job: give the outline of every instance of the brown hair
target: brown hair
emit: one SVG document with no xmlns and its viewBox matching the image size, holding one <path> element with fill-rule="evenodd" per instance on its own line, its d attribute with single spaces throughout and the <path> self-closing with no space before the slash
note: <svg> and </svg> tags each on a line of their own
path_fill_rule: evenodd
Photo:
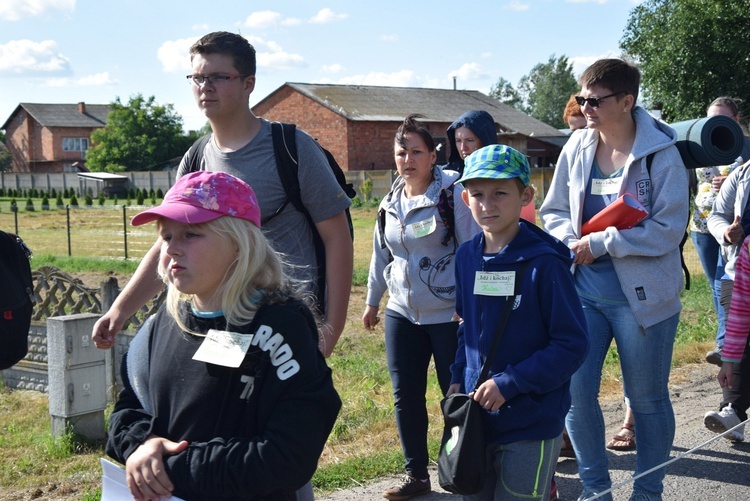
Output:
<svg viewBox="0 0 750 501">
<path fill-rule="evenodd" d="M 741 99 L 727 96 L 717 97 L 707 108 L 707 112 L 711 106 L 722 106 L 728 108 L 731 112 L 734 119 L 739 120 L 740 111 L 739 106 L 742 101 Z"/>
<path fill-rule="evenodd" d="M 256 72 L 256 52 L 253 46 L 243 37 L 237 34 L 222 31 L 218 32 L 213 32 L 203 36 L 190 47 L 190 55 L 191 61 L 196 54 L 204 55 L 217 53 L 226 55 L 232 57 L 234 66 L 240 74 L 247 76 L 254 76 Z"/>
<path fill-rule="evenodd" d="M 427 126 L 416 119 L 421 118 L 426 118 L 422 115 L 416 114 L 411 114 L 405 118 L 403 122 L 398 129 L 395 136 L 395 142 L 402 147 L 405 147 L 405 134 L 416 134 L 421 137 L 430 152 L 434 152 L 436 148 L 434 140 Z"/>
<path fill-rule="evenodd" d="M 580 77 L 578 82 L 583 87 L 591 87 L 597 85 L 615 92 L 623 92 L 634 96 L 634 101 L 637 101 L 640 81 L 640 72 L 637 67 L 627 62 L 620 59 L 600 59 L 587 68 Z M 618 103 L 622 95 L 616 96 Z"/>
</svg>

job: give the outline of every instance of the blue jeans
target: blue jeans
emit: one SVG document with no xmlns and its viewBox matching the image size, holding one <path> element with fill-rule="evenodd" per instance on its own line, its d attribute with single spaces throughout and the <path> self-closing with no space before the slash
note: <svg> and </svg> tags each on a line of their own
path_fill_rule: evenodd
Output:
<svg viewBox="0 0 750 501">
<path fill-rule="evenodd" d="M 433 356 L 438 380 L 443 396 L 447 392 L 451 379 L 450 366 L 455 360 L 457 345 L 457 334 L 458 322 L 423 325 L 414 324 L 404 317 L 394 311 L 386 310 L 385 321 L 385 343 L 387 362 L 394 394 L 396 422 L 405 459 L 405 470 L 419 479 L 428 478 L 428 449 L 427 445 L 428 417 L 426 405 L 427 377 L 430 360 Z"/>
<path fill-rule="evenodd" d="M 675 420 L 667 386 L 669 377 L 673 345 L 679 318 L 678 314 L 642 331 L 629 305 L 597 302 L 582 298 L 582 304 L 587 323 L 590 344 L 588 357 L 571 379 L 572 404 L 566 419 L 566 426 L 574 448 L 584 492 L 601 492 L 611 487 L 605 444 L 605 423 L 598 399 L 603 363 L 612 339 L 616 341 L 622 372 L 625 395 L 633 412 L 638 443 L 636 459 L 636 475 L 668 460 L 675 432 Z M 643 495 L 647 499 L 660 500 L 665 472 L 663 468 L 634 481 L 633 495 Z M 600 499 L 611 501 L 611 495 Z"/>
<path fill-rule="evenodd" d="M 719 284 L 721 278 L 724 274 L 724 264 L 720 254 L 720 245 L 712 235 L 691 231 L 691 238 L 701 263 L 709 284 L 713 292 L 713 302 L 715 311 L 717 315 L 718 325 L 716 336 L 716 346 L 722 347 L 725 335 L 725 314 L 724 307 L 720 305 L 719 300 L 720 288 Z"/>
</svg>

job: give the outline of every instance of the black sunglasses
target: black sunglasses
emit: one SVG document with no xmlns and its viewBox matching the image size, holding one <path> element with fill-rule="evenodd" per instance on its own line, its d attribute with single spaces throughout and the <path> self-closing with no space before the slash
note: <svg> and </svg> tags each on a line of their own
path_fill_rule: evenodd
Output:
<svg viewBox="0 0 750 501">
<path fill-rule="evenodd" d="M 626 91 L 619 91 L 602 97 L 596 98 L 591 98 L 593 97 L 585 98 L 579 95 L 573 96 L 577 104 L 582 107 L 588 102 L 589 106 L 592 108 L 597 108 L 600 106 L 600 102 L 604 99 L 621 94 L 626 93 Z"/>
</svg>

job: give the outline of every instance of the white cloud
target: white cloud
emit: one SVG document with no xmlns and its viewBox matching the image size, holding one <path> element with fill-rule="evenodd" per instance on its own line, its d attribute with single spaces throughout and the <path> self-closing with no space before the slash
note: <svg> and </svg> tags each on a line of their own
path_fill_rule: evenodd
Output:
<svg viewBox="0 0 750 501">
<path fill-rule="evenodd" d="M 344 68 L 341 64 L 335 63 L 336 64 L 326 65 L 322 66 L 322 71 L 326 73 L 334 73 L 332 74 L 343 72 Z"/>
<path fill-rule="evenodd" d="M 0 19 L 10 21 L 15 21 L 23 18 L 40 16 L 51 10 L 57 10 L 70 15 L 75 10 L 76 4 L 76 0 L 0 0 Z"/>
<path fill-rule="evenodd" d="M 620 54 L 619 52 L 611 50 L 600 55 L 582 56 L 577 56 L 569 57 L 568 61 L 573 67 L 573 75 L 577 78 L 582 74 L 585 69 L 599 59 L 608 58 L 618 58 Z"/>
<path fill-rule="evenodd" d="M 189 38 L 167 41 L 162 44 L 157 51 L 157 58 L 161 63 L 163 71 L 168 73 L 179 72 L 190 72 L 191 68 L 189 56 L 189 50 L 193 43 L 198 40 L 198 36 Z"/>
<path fill-rule="evenodd" d="M 291 27 L 301 25 L 304 21 L 298 18 L 285 18 L 281 21 L 281 25 L 287 27 Z"/>
<path fill-rule="evenodd" d="M 493 53 L 491 52 L 484 52 L 479 56 L 484 59 L 488 59 L 492 57 L 493 55 Z"/>
<path fill-rule="evenodd" d="M 21 40 L 12 40 L 5 44 L 0 44 L 0 75 L 11 76 L 37 76 L 41 74 L 70 74 L 70 60 L 58 51 L 56 42 L 49 40 L 39 42 L 23 39 Z"/>
<path fill-rule="evenodd" d="M 464 81 L 474 80 L 488 78 L 489 74 L 477 63 L 465 63 L 458 69 L 453 71 L 448 75 L 458 77 L 459 82 Z"/>
<path fill-rule="evenodd" d="M 269 10 L 257 11 L 250 14 L 244 22 L 244 26 L 255 29 L 262 29 L 275 26 L 281 22 L 282 18 L 282 14 Z"/>
<path fill-rule="evenodd" d="M 381 40 L 381 41 L 391 43 L 398 42 L 399 40 L 399 36 L 395 34 L 385 34 L 380 36 Z"/>
<path fill-rule="evenodd" d="M 347 18 L 349 14 L 339 14 L 335 13 L 332 9 L 328 8 L 323 8 L 312 18 L 310 20 L 311 23 L 316 24 L 323 24 L 343 20 Z"/>
<path fill-rule="evenodd" d="M 54 78 L 48 79 L 44 82 L 44 86 L 49 87 L 91 87 L 112 86 L 118 84 L 119 81 L 111 77 L 108 72 L 103 72 L 92 75 L 76 78 Z"/>
<path fill-rule="evenodd" d="M 530 4 L 522 2 L 517 0 L 513 0 L 503 6 L 504 9 L 519 12 L 528 11 L 530 8 Z"/>
<path fill-rule="evenodd" d="M 256 51 L 257 65 L 259 70 L 268 71 L 278 71 L 296 68 L 301 68 L 307 66 L 302 56 L 298 54 L 289 53 L 282 49 L 280 45 L 273 41 L 257 43 L 253 41 Z"/>
</svg>

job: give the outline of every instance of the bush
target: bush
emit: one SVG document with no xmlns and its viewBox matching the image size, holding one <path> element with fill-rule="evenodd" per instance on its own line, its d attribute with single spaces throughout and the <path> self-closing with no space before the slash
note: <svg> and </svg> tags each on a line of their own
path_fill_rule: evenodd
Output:
<svg viewBox="0 0 750 501">
<path fill-rule="evenodd" d="M 72 194 L 70 198 L 69 205 L 72 207 L 77 207 L 79 206 L 77 198 L 75 194 Z"/>
<path fill-rule="evenodd" d="M 91 195 L 87 194 L 85 197 L 85 206 L 90 207 L 93 205 L 93 201 L 91 197 Z"/>
<path fill-rule="evenodd" d="M 42 199 L 42 204 L 41 206 L 42 210 L 50 210 L 50 206 L 48 197 L 45 195 Z"/>
<path fill-rule="evenodd" d="M 136 200 L 136 204 L 139 205 L 143 205 L 144 201 L 144 197 L 143 193 L 139 190 L 137 192 Z"/>
<path fill-rule="evenodd" d="M 64 204 L 62 196 L 60 193 L 58 193 L 56 199 L 56 204 L 57 208 L 64 208 Z"/>
<path fill-rule="evenodd" d="M 35 211 L 35 208 L 31 197 L 28 197 L 26 201 L 26 211 L 30 211 L 31 212 Z"/>
</svg>

